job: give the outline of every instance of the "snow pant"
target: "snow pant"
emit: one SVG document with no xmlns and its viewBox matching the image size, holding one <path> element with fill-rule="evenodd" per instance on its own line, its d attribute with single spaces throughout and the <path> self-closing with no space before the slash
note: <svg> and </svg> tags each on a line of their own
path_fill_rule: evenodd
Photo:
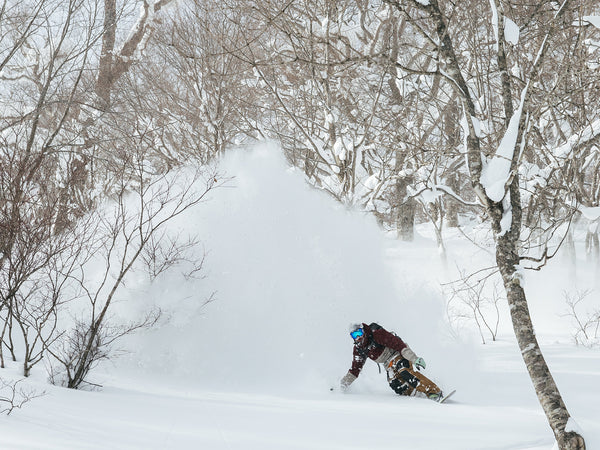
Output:
<svg viewBox="0 0 600 450">
<path fill-rule="evenodd" d="M 409 396 L 420 392 L 428 396 L 432 394 L 441 394 L 441 389 L 433 382 L 421 373 L 413 368 L 412 363 L 406 359 L 399 356 L 391 361 L 387 368 L 387 374 L 389 385 L 397 394 Z"/>
</svg>

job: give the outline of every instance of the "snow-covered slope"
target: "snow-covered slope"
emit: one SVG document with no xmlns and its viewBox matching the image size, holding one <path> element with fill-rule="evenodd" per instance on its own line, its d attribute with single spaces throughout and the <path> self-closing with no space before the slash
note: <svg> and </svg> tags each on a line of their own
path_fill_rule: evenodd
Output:
<svg viewBox="0 0 600 450">
<path fill-rule="evenodd" d="M 386 239 L 371 218 L 343 208 L 323 193 L 307 188 L 300 173 L 287 169 L 276 148 L 232 152 L 221 164 L 229 176 L 236 177 L 225 187 L 213 192 L 212 198 L 174 226 L 198 234 L 207 251 L 204 278 L 187 282 L 172 273 L 150 284 L 142 277 L 131 279 L 121 295 L 120 314 L 129 315 L 155 304 L 171 317 L 157 329 L 132 336 L 121 342 L 127 353 L 98 368 L 93 379 L 105 387 L 97 392 L 70 391 L 46 385 L 41 366 L 27 382 L 47 393 L 8 417 L 0 417 L 0 448 L 7 449 L 327 449 L 551 449 L 554 443 L 512 336 L 506 310 L 502 310 L 499 341 L 481 345 L 475 332 L 459 334 L 449 327 L 439 284 L 455 278 L 458 266 L 470 269 L 493 262 L 491 255 L 456 236 L 448 235 L 449 263 L 443 266 L 426 228 L 411 245 Z M 582 429 L 590 449 L 600 448 L 600 388 L 600 351 L 575 347 L 569 342 L 566 319 L 561 318 L 561 290 L 572 278 L 556 265 L 527 278 L 538 337 L 570 411 Z M 347 395 L 329 390 L 350 367 L 352 342 L 346 332 L 349 322 L 375 321 L 396 332 L 428 363 L 426 373 L 446 389 L 459 389 L 452 401 L 444 406 L 424 399 L 398 397 L 390 390 L 375 364 L 370 361 Z M 0 374 L 16 376 L 19 368 L 15 363 Z M 201 307 L 214 291 L 214 301 Z"/>
</svg>

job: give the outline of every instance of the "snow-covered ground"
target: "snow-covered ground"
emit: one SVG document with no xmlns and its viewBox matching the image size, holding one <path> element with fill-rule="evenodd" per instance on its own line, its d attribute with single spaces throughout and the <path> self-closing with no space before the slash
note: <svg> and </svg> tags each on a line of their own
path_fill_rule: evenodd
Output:
<svg viewBox="0 0 600 450">
<path fill-rule="evenodd" d="M 474 325 L 450 326 L 440 284 L 457 278 L 458 269 L 472 270 L 492 265 L 492 255 L 456 234 L 447 233 L 448 264 L 442 264 L 429 229 L 421 227 L 414 243 L 401 243 L 385 237 L 369 217 L 342 208 L 323 193 L 307 188 L 300 173 L 287 169 L 276 149 L 232 153 L 222 164 L 228 175 L 237 177 L 227 187 L 214 192 L 211 200 L 175 225 L 188 232 L 197 232 L 207 251 L 205 278 L 186 283 L 174 273 L 150 283 L 141 276 L 129 280 L 117 307 L 121 316 L 131 315 L 153 305 L 160 306 L 171 319 L 156 329 L 126 338 L 121 345 L 128 352 L 97 368 L 92 380 L 104 386 L 97 391 L 74 391 L 47 385 L 41 364 L 25 384 L 45 393 L 9 416 L 0 416 L 0 449 L 9 449 L 319 449 L 553 449 L 554 440 L 524 367 L 502 302 L 498 340 L 483 345 Z M 595 269 L 581 261 L 575 273 L 558 262 L 539 272 L 527 272 L 526 284 L 538 338 L 567 406 L 586 439 L 588 449 L 600 448 L 600 349 L 573 346 L 563 291 L 595 288 Z M 452 400 L 442 405 L 424 399 L 395 396 L 371 360 L 347 394 L 330 390 L 350 367 L 352 343 L 347 333 L 348 323 L 376 321 L 399 334 L 428 363 L 425 373 L 447 390 L 458 389 Z M 18 363 L 12 363 L 0 373 L 6 379 L 19 377 Z M 597 289 L 589 296 L 590 307 L 599 308 Z M 199 306 L 215 291 L 215 300 L 204 307 Z"/>
</svg>

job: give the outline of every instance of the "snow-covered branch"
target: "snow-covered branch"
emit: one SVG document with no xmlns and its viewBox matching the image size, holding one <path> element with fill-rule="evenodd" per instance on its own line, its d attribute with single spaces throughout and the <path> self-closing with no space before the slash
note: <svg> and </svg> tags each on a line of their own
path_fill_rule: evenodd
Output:
<svg viewBox="0 0 600 450">
<path fill-rule="evenodd" d="M 140 59 L 150 37 L 156 21 L 156 14 L 174 0 L 144 0 L 141 6 L 138 19 L 132 28 L 128 36 L 119 49 L 115 49 L 115 39 L 118 22 L 117 21 L 116 0 L 104 0 L 105 6 L 103 45 L 96 87 L 96 92 L 105 105 L 109 105 L 111 91 L 114 85 L 122 75 L 128 71 L 132 64 Z"/>
</svg>

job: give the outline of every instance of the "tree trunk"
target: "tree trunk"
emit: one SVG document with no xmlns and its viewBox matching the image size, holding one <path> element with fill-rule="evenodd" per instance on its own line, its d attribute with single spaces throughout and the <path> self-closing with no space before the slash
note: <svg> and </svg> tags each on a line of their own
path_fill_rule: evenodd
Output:
<svg viewBox="0 0 600 450">
<path fill-rule="evenodd" d="M 104 0 L 104 28 L 102 36 L 102 49 L 99 62 L 98 76 L 96 84 L 96 92 L 98 96 L 103 102 L 102 106 L 106 108 L 110 103 L 111 90 L 114 83 L 113 68 L 113 56 L 115 45 L 116 27 L 117 21 L 116 0 Z"/>
<path fill-rule="evenodd" d="M 588 229 L 585 240 L 586 256 L 588 262 L 597 262 L 600 258 L 600 247 L 598 235 L 597 231 L 592 231 Z"/>
<path fill-rule="evenodd" d="M 405 241 L 414 241 L 414 236 L 415 201 L 411 198 L 407 198 L 407 188 L 412 181 L 412 177 L 408 177 L 398 176 L 394 189 L 393 220 L 396 226 L 398 239 Z"/>
<path fill-rule="evenodd" d="M 459 203 L 451 197 L 444 201 L 446 202 L 445 215 L 447 222 L 447 226 L 451 228 L 457 228 L 459 225 Z M 460 184 L 458 174 L 453 173 L 447 178 L 446 182 L 449 187 L 455 192 L 460 192 Z"/>
<path fill-rule="evenodd" d="M 498 265 L 501 271 L 505 287 L 514 330 L 520 350 L 536 392 L 539 401 L 546 415 L 561 450 L 580 450 L 585 449 L 584 441 L 577 433 L 565 430 L 570 417 L 562 398 L 540 349 L 533 327 L 525 294 L 513 264 L 508 263 L 512 251 L 513 244 L 502 237 L 499 240 L 496 254 Z"/>
<path fill-rule="evenodd" d="M 509 230 L 501 230 L 499 221 L 505 213 L 501 203 L 491 203 L 494 230 L 496 237 L 496 262 L 501 274 L 505 288 L 514 331 L 522 356 L 534 386 L 535 391 L 559 446 L 559 450 L 585 450 L 585 444 L 583 438 L 575 432 L 566 430 L 570 417 L 569 413 L 542 353 L 535 334 L 524 289 L 521 284 L 521 275 L 516 271 L 520 261 L 518 246 L 522 215 L 518 176 L 515 176 L 507 194 L 510 198 L 510 211 L 512 215 L 511 226 Z"/>
<path fill-rule="evenodd" d="M 575 279 L 577 272 L 577 253 L 574 240 L 572 231 L 569 229 L 565 242 L 564 254 L 567 260 L 569 277 L 572 279 Z"/>
</svg>

